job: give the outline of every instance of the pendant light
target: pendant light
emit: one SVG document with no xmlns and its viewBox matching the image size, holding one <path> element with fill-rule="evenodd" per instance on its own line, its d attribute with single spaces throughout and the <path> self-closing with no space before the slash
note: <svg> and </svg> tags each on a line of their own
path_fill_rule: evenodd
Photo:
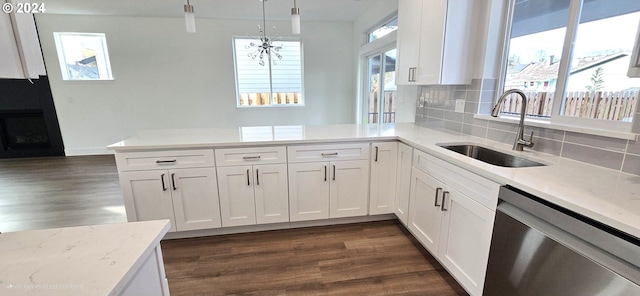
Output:
<svg viewBox="0 0 640 296">
<path fill-rule="evenodd" d="M 192 5 L 190 5 L 189 0 L 187 0 L 187 4 L 184 5 L 185 21 L 186 28 L 186 32 L 191 33 L 195 33 L 196 31 L 194 9 Z"/>
<path fill-rule="evenodd" d="M 300 34 L 300 10 L 298 7 L 297 9 L 296 0 L 294 0 L 294 6 L 291 10 L 292 20 L 292 34 Z"/>
</svg>

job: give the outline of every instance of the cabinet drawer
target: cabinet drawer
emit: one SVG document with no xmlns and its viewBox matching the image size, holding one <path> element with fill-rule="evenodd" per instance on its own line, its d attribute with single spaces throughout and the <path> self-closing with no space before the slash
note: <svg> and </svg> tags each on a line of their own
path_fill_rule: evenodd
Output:
<svg viewBox="0 0 640 296">
<path fill-rule="evenodd" d="M 451 187 L 493 211 L 496 209 L 500 185 L 490 180 L 461 168 L 435 157 L 421 151 L 415 150 L 413 162 L 413 166 L 427 173 L 445 183 Z"/>
<path fill-rule="evenodd" d="M 369 143 L 356 143 L 354 144 L 339 144 L 317 145 L 288 146 L 288 159 L 289 163 L 312 162 L 321 161 L 344 160 L 355 160 L 368 159 L 370 147 Z"/>
<path fill-rule="evenodd" d="M 119 171 L 129 171 L 144 170 L 165 169 L 203 167 L 215 166 L 213 149 L 202 149 L 200 150 L 185 150 L 163 151 L 136 152 L 116 153 L 116 163 Z"/>
<path fill-rule="evenodd" d="M 227 166 L 259 164 L 273 164 L 286 163 L 286 147 L 283 146 L 279 147 L 264 147 L 217 149 L 215 151 L 217 166 Z"/>
</svg>

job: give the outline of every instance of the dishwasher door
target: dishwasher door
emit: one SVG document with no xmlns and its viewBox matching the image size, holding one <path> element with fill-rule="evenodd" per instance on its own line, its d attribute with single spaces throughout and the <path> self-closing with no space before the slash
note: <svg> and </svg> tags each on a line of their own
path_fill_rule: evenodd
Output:
<svg viewBox="0 0 640 296">
<path fill-rule="evenodd" d="M 636 264 L 626 259 L 640 257 L 640 247 L 635 242 L 621 239 L 615 235 L 572 216 L 549 207 L 508 188 L 500 188 L 501 199 L 496 216 L 485 285 L 483 295 L 488 296 L 597 296 L 623 296 L 640 295 L 640 270 Z M 581 236 L 572 235 L 567 229 L 576 230 Z M 554 221 L 554 225 L 546 222 L 546 218 Z M 605 250 L 595 245 L 604 245 Z M 509 200 L 518 205 L 511 204 Z"/>
</svg>

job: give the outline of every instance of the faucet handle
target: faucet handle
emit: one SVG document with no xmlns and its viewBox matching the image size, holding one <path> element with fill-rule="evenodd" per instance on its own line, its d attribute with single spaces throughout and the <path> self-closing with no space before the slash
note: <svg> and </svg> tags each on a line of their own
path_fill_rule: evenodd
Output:
<svg viewBox="0 0 640 296">
<path fill-rule="evenodd" d="M 524 141 L 524 139 L 522 144 L 526 147 L 530 148 L 534 146 L 533 139 L 534 131 L 531 131 L 531 133 L 528 141 Z"/>
<path fill-rule="evenodd" d="M 530 138 L 529 137 L 529 142 L 532 142 L 533 137 L 534 133 L 534 131 L 531 131 Z"/>
</svg>

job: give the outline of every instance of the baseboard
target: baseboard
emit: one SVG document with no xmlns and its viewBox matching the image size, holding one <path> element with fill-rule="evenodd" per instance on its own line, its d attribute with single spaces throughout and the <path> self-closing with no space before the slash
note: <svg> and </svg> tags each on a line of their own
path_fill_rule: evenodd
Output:
<svg viewBox="0 0 640 296">
<path fill-rule="evenodd" d="M 65 155 L 68 156 L 72 156 L 93 155 L 105 155 L 114 154 L 114 151 L 110 150 L 109 149 L 108 151 L 106 147 L 94 147 L 90 148 L 69 148 L 65 149 Z"/>
<path fill-rule="evenodd" d="M 384 214 L 380 215 L 354 217 L 330 219 L 307 221 L 281 223 L 245 226 L 197 230 L 192 231 L 172 232 L 166 234 L 163 240 L 177 239 L 198 237 L 231 234 L 276 230 L 310 227 L 333 225 L 357 223 L 389 220 L 398 219 L 394 214 Z"/>
</svg>

